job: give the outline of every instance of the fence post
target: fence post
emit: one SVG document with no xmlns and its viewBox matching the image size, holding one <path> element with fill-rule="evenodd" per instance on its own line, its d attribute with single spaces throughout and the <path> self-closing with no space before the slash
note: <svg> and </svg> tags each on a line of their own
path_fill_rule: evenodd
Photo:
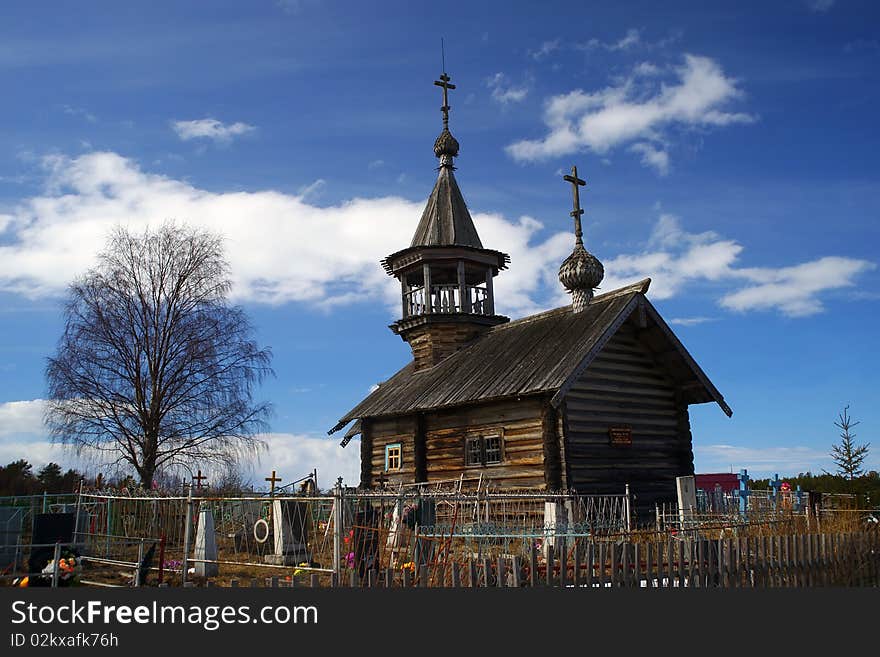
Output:
<svg viewBox="0 0 880 657">
<path fill-rule="evenodd" d="M 141 566 L 144 560 L 144 539 L 141 539 L 138 546 L 138 551 L 137 564 L 135 568 L 134 581 L 134 586 L 139 588 L 142 584 L 141 579 Z"/>
<path fill-rule="evenodd" d="M 59 563 L 61 556 L 61 543 L 56 541 L 54 549 L 54 555 L 51 588 L 57 588 L 58 586 L 60 567 Z"/>
<path fill-rule="evenodd" d="M 77 539 L 79 531 L 79 523 L 81 507 L 81 501 L 83 485 L 83 481 L 84 480 L 80 479 L 78 490 L 77 501 L 76 505 L 74 529 L 73 536 L 73 542 L 75 547 L 78 544 Z"/>
<path fill-rule="evenodd" d="M 333 489 L 333 495 L 334 499 L 333 508 L 333 525 L 334 529 L 333 536 L 333 570 L 337 578 L 341 576 L 341 557 L 343 525 L 343 490 L 342 485 L 343 481 L 342 477 L 339 477 Z"/>
<path fill-rule="evenodd" d="M 530 552 L 530 571 L 529 576 L 530 582 L 530 586 L 535 587 L 537 584 L 537 574 L 538 566 L 537 551 L 537 547 L 532 542 Z"/>
<path fill-rule="evenodd" d="M 106 500 L 106 526 L 105 549 L 105 558 L 109 559 L 110 549 L 110 539 L 112 532 L 112 498 L 108 496 Z"/>
<path fill-rule="evenodd" d="M 566 588 L 567 584 L 567 549 L 566 540 L 564 537 L 560 539 L 560 545 L 558 555 L 560 564 L 559 585 L 562 588 Z"/>
<path fill-rule="evenodd" d="M 192 486 L 190 485 L 188 489 L 184 538 L 184 550 L 182 562 L 182 584 L 186 585 L 188 575 L 189 561 L 189 553 L 191 546 L 192 523 L 193 507 Z"/>
<path fill-rule="evenodd" d="M 625 503 L 626 525 L 626 529 L 627 533 L 631 532 L 632 528 L 631 507 L 631 499 L 630 486 L 628 482 L 625 486 Z"/>
<path fill-rule="evenodd" d="M 164 580 L 164 557 L 165 551 L 166 537 L 164 531 L 161 534 L 160 539 L 158 561 L 158 584 L 161 585 Z"/>
</svg>

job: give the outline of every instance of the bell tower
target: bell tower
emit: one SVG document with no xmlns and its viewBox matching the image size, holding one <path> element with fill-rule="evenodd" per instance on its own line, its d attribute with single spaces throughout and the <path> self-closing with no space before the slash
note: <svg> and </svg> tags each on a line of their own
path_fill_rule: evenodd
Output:
<svg viewBox="0 0 880 657">
<path fill-rule="evenodd" d="M 492 326 L 509 321 L 507 317 L 496 315 L 493 278 L 509 264 L 509 255 L 483 247 L 454 175 L 454 159 L 459 153 L 459 144 L 449 130 L 449 114 L 448 91 L 455 88 L 445 71 L 434 84 L 443 89 L 443 129 L 434 144 L 434 154 L 439 160 L 438 176 L 410 246 L 385 258 L 381 263 L 388 274 L 401 282 L 402 317 L 389 327 L 412 347 L 416 370 L 432 367 Z"/>
</svg>

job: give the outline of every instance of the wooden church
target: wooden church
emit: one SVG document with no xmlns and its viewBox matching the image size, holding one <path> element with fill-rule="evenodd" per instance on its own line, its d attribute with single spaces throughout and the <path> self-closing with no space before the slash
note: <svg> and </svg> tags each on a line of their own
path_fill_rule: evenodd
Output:
<svg viewBox="0 0 880 657">
<path fill-rule="evenodd" d="M 496 313 L 493 280 L 509 266 L 509 255 L 483 246 L 453 173 L 459 145 L 448 128 L 450 78 L 444 73 L 436 84 L 443 88 L 443 129 L 433 147 L 439 162 L 439 175 L 410 245 L 381 261 L 386 272 L 401 282 L 402 314 L 390 328 L 411 346 L 414 359 L 341 418 L 331 434 L 354 422 L 341 442 L 342 446 L 361 434 L 361 488 L 460 479 L 487 482 L 496 488 L 571 490 L 586 494 L 621 493 L 628 483 L 639 511 L 652 509 L 655 502 L 675 499 L 675 477 L 694 474 L 688 405 L 715 401 L 728 416 L 732 413 L 721 395 L 646 297 L 650 280 L 594 295 L 604 275 L 602 263 L 583 246 L 577 172 L 565 177 L 574 190 L 575 246 L 559 270 L 560 281 L 573 297 L 571 305 L 512 321 Z"/>
</svg>

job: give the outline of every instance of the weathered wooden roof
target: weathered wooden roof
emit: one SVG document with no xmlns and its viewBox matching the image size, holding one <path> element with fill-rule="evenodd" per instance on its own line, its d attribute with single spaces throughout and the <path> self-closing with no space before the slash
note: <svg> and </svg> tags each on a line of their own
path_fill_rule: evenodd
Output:
<svg viewBox="0 0 880 657">
<path fill-rule="evenodd" d="M 588 366 L 607 341 L 638 308 L 644 308 L 644 317 L 650 317 L 654 328 L 677 356 L 677 376 L 687 378 L 689 403 L 716 401 L 728 415 L 732 413 L 723 398 L 644 296 L 651 280 L 647 279 L 639 283 L 596 296 L 584 312 L 575 313 L 567 306 L 493 327 L 473 342 L 431 368 L 415 371 L 412 363 L 405 366 L 344 416 L 329 433 L 337 431 L 356 418 L 391 416 L 524 395 L 555 392 L 554 403 L 560 403 L 569 386 Z"/>
<path fill-rule="evenodd" d="M 438 177 L 412 240 L 411 247 L 428 246 L 464 246 L 482 249 L 482 244 L 461 192 L 450 167 L 444 165 L 440 170 Z"/>
</svg>

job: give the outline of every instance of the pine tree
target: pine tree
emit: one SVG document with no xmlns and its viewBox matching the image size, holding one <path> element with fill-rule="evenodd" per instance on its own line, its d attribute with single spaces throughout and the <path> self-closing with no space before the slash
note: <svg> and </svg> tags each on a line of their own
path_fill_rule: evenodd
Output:
<svg viewBox="0 0 880 657">
<path fill-rule="evenodd" d="M 851 481 L 864 473 L 862 465 L 867 455 L 870 442 L 863 445 L 854 445 L 855 434 L 850 430 L 860 423 L 857 421 L 853 421 L 848 414 L 848 404 L 833 425 L 842 430 L 840 442 L 832 446 L 831 457 L 838 469 L 838 473 Z"/>
</svg>

